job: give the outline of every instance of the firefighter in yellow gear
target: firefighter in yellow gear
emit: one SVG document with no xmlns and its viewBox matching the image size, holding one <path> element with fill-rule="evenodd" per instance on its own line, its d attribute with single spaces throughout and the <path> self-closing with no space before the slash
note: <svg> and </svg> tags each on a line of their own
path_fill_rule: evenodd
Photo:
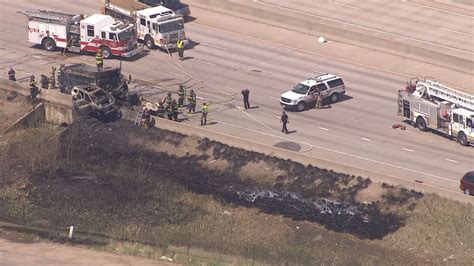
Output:
<svg viewBox="0 0 474 266">
<path fill-rule="evenodd" d="M 98 72 L 99 72 L 103 69 L 104 57 L 101 49 L 99 49 L 96 54 L 95 58 Z"/>
</svg>

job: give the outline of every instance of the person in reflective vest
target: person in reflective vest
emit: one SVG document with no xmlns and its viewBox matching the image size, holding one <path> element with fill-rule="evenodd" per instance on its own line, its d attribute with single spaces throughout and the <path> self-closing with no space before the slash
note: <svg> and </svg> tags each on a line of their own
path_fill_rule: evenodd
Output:
<svg viewBox="0 0 474 266">
<path fill-rule="evenodd" d="M 180 61 L 184 59 L 183 55 L 184 57 L 184 41 L 182 39 L 178 39 L 176 45 L 177 43 L 177 48 Z"/>
<path fill-rule="evenodd" d="M 190 91 L 190 95 L 188 97 L 189 106 L 188 107 L 188 113 L 195 113 L 196 99 L 196 95 L 192 89 Z"/>
<path fill-rule="evenodd" d="M 38 91 L 38 87 L 36 85 L 35 76 L 31 74 L 29 83 L 30 95 L 30 100 L 35 100 L 39 92 Z"/>
<path fill-rule="evenodd" d="M 172 120 L 173 118 L 173 109 L 171 104 L 166 104 L 165 111 L 166 114 L 169 120 Z"/>
<path fill-rule="evenodd" d="M 208 111 L 209 111 L 207 103 L 203 103 L 202 110 L 201 122 L 201 126 L 206 125 L 207 123 L 207 119 Z"/>
<path fill-rule="evenodd" d="M 100 48 L 97 52 L 96 56 L 95 57 L 97 68 L 99 73 L 103 68 L 104 58 L 102 52 L 102 51 Z"/>
</svg>

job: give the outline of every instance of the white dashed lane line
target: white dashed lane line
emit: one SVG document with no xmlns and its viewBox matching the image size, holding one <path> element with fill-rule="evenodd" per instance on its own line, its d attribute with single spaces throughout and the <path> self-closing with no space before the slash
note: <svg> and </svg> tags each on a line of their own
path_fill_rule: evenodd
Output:
<svg viewBox="0 0 474 266">
<path fill-rule="evenodd" d="M 457 161 L 447 158 L 444 160 L 454 163 L 459 163 Z"/>
<path fill-rule="evenodd" d="M 319 129 L 325 131 L 329 131 L 329 129 L 322 127 L 318 127 Z"/>
<path fill-rule="evenodd" d="M 402 148 L 402 150 L 410 152 L 414 152 L 414 150 L 406 148 Z"/>
<path fill-rule="evenodd" d="M 363 140 L 367 142 L 370 142 L 372 140 L 365 138 L 361 138 L 359 139 Z"/>
<path fill-rule="evenodd" d="M 339 3 L 333 0 L 330 0 L 329 3 L 337 5 L 344 7 L 350 8 L 353 9 L 360 10 L 360 8 L 353 6 L 341 3 Z"/>
</svg>

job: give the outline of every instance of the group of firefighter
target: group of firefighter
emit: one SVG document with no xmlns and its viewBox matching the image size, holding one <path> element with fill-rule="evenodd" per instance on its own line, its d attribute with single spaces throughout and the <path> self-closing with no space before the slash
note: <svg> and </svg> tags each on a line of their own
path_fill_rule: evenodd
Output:
<svg viewBox="0 0 474 266">
<path fill-rule="evenodd" d="M 64 73 L 64 69 L 65 65 L 61 64 L 57 70 L 53 65 L 49 79 L 45 74 L 41 74 L 40 78 L 40 82 L 41 90 L 38 86 L 34 75 L 31 75 L 29 80 L 30 100 L 35 100 L 38 95 L 42 89 L 53 89 L 61 87 L 60 80 Z M 16 76 L 15 78 L 16 73 L 12 67 L 8 72 L 8 76 L 10 81 L 16 81 Z"/>
<path fill-rule="evenodd" d="M 136 122 L 137 125 L 142 125 L 146 128 L 151 127 L 151 121 L 152 123 L 151 114 L 155 115 L 161 118 L 165 118 L 165 116 L 170 120 L 178 121 L 179 108 L 185 107 L 185 90 L 184 85 L 180 84 L 178 92 L 178 101 L 172 98 L 171 92 L 168 92 L 166 97 L 164 97 L 161 101 L 157 103 L 157 110 L 152 110 L 145 107 L 142 112 L 139 112 Z M 187 96 L 188 106 L 187 104 L 188 114 L 196 114 L 196 107 L 197 97 L 193 89 L 191 89 L 189 95 Z M 201 118 L 201 125 L 207 125 L 207 115 L 209 111 L 207 103 L 203 103 L 202 107 Z"/>
</svg>

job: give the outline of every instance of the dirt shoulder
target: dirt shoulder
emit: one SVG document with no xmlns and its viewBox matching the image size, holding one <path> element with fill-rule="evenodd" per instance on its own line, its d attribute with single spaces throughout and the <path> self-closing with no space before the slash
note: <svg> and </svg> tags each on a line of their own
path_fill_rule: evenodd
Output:
<svg viewBox="0 0 474 266">
<path fill-rule="evenodd" d="M 81 247 L 33 241 L 26 241 L 22 239 L 17 239 L 0 231 L 0 260 L 2 265 L 175 265 L 170 263 L 145 259 L 137 257 L 96 251 Z"/>
</svg>

